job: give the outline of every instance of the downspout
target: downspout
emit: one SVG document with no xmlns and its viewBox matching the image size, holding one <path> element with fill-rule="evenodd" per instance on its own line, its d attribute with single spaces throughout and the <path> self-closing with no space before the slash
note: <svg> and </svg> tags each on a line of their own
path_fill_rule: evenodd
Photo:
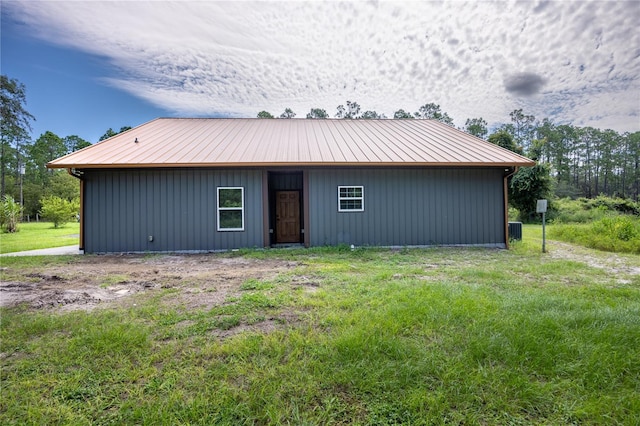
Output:
<svg viewBox="0 0 640 426">
<path fill-rule="evenodd" d="M 516 165 L 510 172 L 504 175 L 503 180 L 504 205 L 504 213 L 505 243 L 505 247 L 509 250 L 508 222 L 508 191 L 507 182 L 508 178 L 516 174 L 519 169 Z M 510 171 L 508 169 L 504 171 Z"/>
<path fill-rule="evenodd" d="M 84 185 L 83 172 L 79 171 L 74 168 L 68 168 L 67 171 L 70 175 L 80 180 L 80 206 L 79 221 L 80 225 L 79 236 L 79 250 L 84 251 L 84 203 L 84 196 L 85 190 Z"/>
</svg>

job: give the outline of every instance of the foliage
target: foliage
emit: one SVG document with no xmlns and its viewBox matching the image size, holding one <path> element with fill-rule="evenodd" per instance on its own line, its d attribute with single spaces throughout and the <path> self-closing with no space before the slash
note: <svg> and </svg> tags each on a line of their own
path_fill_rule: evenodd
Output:
<svg viewBox="0 0 640 426">
<path fill-rule="evenodd" d="M 557 223 L 585 223 L 595 221 L 601 219 L 607 215 L 616 214 L 624 214 L 640 216 L 640 202 L 635 202 L 631 200 L 614 197 L 608 197 L 601 195 L 593 199 L 590 199 L 582 197 L 577 199 L 565 198 L 557 199 L 553 201 L 554 209 L 553 220 Z"/>
<path fill-rule="evenodd" d="M 625 214 L 640 215 L 640 202 L 634 202 L 633 200 L 616 197 L 608 197 L 600 194 L 598 197 L 592 199 L 584 198 L 579 198 L 578 201 L 583 204 L 585 209 L 594 208 L 603 208 L 609 211 L 613 211 Z"/>
<path fill-rule="evenodd" d="M 453 119 L 445 112 L 441 111 L 440 105 L 433 103 L 429 103 L 420 107 L 418 111 L 414 113 L 415 118 L 420 119 L 430 119 L 439 121 L 451 126 L 453 126 Z"/>
<path fill-rule="evenodd" d="M 268 112 L 263 110 L 264 111 L 260 111 L 257 115 L 257 118 L 264 119 L 273 119 L 274 117 L 272 114 Z"/>
<path fill-rule="evenodd" d="M 62 139 L 66 148 L 66 153 L 74 152 L 92 145 L 91 143 L 76 135 L 69 135 Z"/>
<path fill-rule="evenodd" d="M 0 254 L 31 250 L 66 246 L 78 244 L 79 222 L 72 222 L 61 228 L 54 228 L 52 223 L 48 222 L 22 222 L 20 225 L 20 232 L 12 234 L 3 234 L 1 237 Z"/>
<path fill-rule="evenodd" d="M 600 250 L 614 252 L 640 254 L 640 218 L 628 215 L 614 215 L 608 214 L 595 221 L 588 224 L 555 224 L 549 228 L 549 237 L 573 243 Z"/>
<path fill-rule="evenodd" d="M 509 203 L 520 211 L 520 221 L 527 222 L 533 218 L 537 219 L 535 213 L 537 200 L 542 199 L 548 199 L 551 194 L 552 184 L 549 174 L 549 166 L 546 164 L 538 164 L 532 167 L 526 167 L 520 168 L 516 174 L 510 178 L 508 190 Z"/>
<path fill-rule="evenodd" d="M 512 136 L 508 132 L 501 130 L 490 135 L 487 140 L 489 142 L 502 147 L 518 154 L 522 154 L 522 149 L 517 146 Z"/>
<path fill-rule="evenodd" d="M 35 118 L 25 109 L 26 101 L 26 87 L 16 79 L 12 79 L 4 74 L 0 76 L 0 176 L 0 196 L 4 196 L 7 188 L 6 176 L 12 171 L 18 174 L 20 166 L 24 164 L 22 158 L 24 154 L 22 150 L 22 146 L 28 139 L 31 128 L 30 124 Z"/>
<path fill-rule="evenodd" d="M 400 109 L 394 112 L 394 119 L 412 119 L 414 118 L 412 114 L 408 112 L 407 113 L 404 109 Z"/>
<path fill-rule="evenodd" d="M 531 146 L 535 133 L 537 127 L 535 119 L 535 116 L 524 114 L 522 109 L 518 109 L 510 112 L 510 117 L 513 123 L 505 128 L 512 130 L 510 132 L 513 136 L 518 146 L 522 146 L 525 151 L 528 151 Z"/>
<path fill-rule="evenodd" d="M 360 105 L 354 101 L 354 102 L 347 100 L 347 106 L 345 109 L 344 105 L 338 105 L 335 116 L 336 118 L 345 119 L 356 119 L 360 118 Z"/>
<path fill-rule="evenodd" d="M 254 251 L 240 260 L 271 259 L 289 265 L 274 275 L 245 282 L 233 296 L 214 306 L 183 306 L 178 292 L 193 278 L 177 276 L 169 289 L 140 292 L 132 303 L 85 312 L 49 312 L 45 310 L 3 309 L 0 334 L 3 344 L 1 363 L 3 398 L 1 424 L 548 424 L 637 424 L 640 420 L 637 402 L 637 378 L 640 373 L 640 283 L 628 273 L 614 274 L 581 262 L 543 255 L 521 244 L 516 249 L 508 251 L 449 249 L 425 250 L 341 250 L 335 249 Z M 12 268 L 27 274 L 41 272 L 42 266 L 29 266 L 32 259 L 14 259 Z M 87 260 L 63 258 L 51 266 L 60 267 Z M 199 291 L 216 291 L 213 283 L 201 283 Z M 622 285 L 621 279 L 635 280 Z"/>
<path fill-rule="evenodd" d="M 22 209 L 19 203 L 18 203 L 9 195 L 5 194 L 2 198 L 2 203 L 0 213 L 0 225 L 5 232 L 10 233 L 14 233 L 19 231 L 19 227 L 18 225 L 20 221 Z"/>
<path fill-rule="evenodd" d="M 291 108 L 286 108 L 282 114 L 281 113 L 280 118 L 289 119 L 295 118 L 296 114 Z"/>
<path fill-rule="evenodd" d="M 324 109 L 316 108 L 311 108 L 309 113 L 307 113 L 306 118 L 309 119 L 325 119 L 329 118 L 329 114 Z"/>
<path fill-rule="evenodd" d="M 30 155 L 30 159 L 28 163 L 28 169 L 30 178 L 44 186 L 48 186 L 50 177 L 55 171 L 46 168 L 47 163 L 68 153 L 64 140 L 52 132 L 47 131 L 38 138 L 33 144 L 29 146 L 28 151 Z"/>
<path fill-rule="evenodd" d="M 487 123 L 481 116 L 480 118 L 466 119 L 464 131 L 482 139 L 486 139 L 488 132 Z"/>
<path fill-rule="evenodd" d="M 80 180 L 72 176 L 65 171 L 54 171 L 49 182 L 46 193 L 50 195 L 56 196 L 66 200 L 71 201 L 80 197 Z"/>
<path fill-rule="evenodd" d="M 379 114 L 375 111 L 368 110 L 364 112 L 363 112 L 360 118 L 363 119 L 382 119 L 386 118 L 384 114 Z"/>
<path fill-rule="evenodd" d="M 71 221 L 74 221 L 78 213 L 79 213 L 80 205 L 79 199 L 68 200 L 55 196 L 47 196 L 41 200 L 42 207 L 40 213 L 46 220 L 53 222 L 55 229 Z"/>
<path fill-rule="evenodd" d="M 107 130 L 99 139 L 99 141 L 102 141 L 117 135 L 118 134 L 122 133 L 131 129 L 131 126 L 122 126 L 119 131 L 115 131 L 111 128 L 107 129 Z"/>
</svg>

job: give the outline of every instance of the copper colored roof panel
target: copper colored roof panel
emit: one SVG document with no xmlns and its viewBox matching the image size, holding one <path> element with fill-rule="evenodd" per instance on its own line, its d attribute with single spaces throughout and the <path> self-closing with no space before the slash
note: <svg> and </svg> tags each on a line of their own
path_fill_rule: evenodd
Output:
<svg viewBox="0 0 640 426">
<path fill-rule="evenodd" d="M 243 119 L 167 118 L 159 118 L 76 152 L 52 161 L 47 166 L 53 168 L 129 168 L 152 167 L 219 167 L 280 166 L 533 166 L 534 162 L 524 157 L 439 122 L 430 120 L 375 120 Z"/>
</svg>

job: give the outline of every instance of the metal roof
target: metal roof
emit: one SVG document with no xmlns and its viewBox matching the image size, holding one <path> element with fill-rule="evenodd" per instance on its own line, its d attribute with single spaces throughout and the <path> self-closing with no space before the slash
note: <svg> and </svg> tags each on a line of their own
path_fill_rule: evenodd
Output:
<svg viewBox="0 0 640 426">
<path fill-rule="evenodd" d="M 46 165 L 51 168 L 225 167 L 288 166 L 533 166 L 534 162 L 524 157 L 439 122 L 431 120 L 406 120 L 388 119 L 382 120 L 312 119 L 244 119 L 182 118 L 159 118 L 81 150 L 52 161 Z"/>
</svg>

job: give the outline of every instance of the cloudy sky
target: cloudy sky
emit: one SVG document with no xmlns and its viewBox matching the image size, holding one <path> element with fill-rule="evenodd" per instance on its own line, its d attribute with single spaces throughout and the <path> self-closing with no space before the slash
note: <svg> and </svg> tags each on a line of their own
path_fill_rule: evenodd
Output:
<svg viewBox="0 0 640 426">
<path fill-rule="evenodd" d="M 278 115 L 288 106 L 303 118 L 311 107 L 324 108 L 333 116 L 337 106 L 349 100 L 358 102 L 364 110 L 374 110 L 390 117 L 400 108 L 413 112 L 426 103 L 435 102 L 462 127 L 467 118 L 482 117 L 492 126 L 509 121 L 509 112 L 515 109 L 560 123 L 628 131 L 640 130 L 640 2 L 592 2 L 584 1 L 532 2 L 400 2 L 396 1 L 320 2 L 178 2 L 2 1 L 2 73 L 26 83 L 29 108 L 38 120 L 33 132 L 51 130 L 61 135 L 77 134 L 93 141 L 109 127 L 134 126 L 159 116 L 255 117 L 262 109 Z"/>
</svg>

